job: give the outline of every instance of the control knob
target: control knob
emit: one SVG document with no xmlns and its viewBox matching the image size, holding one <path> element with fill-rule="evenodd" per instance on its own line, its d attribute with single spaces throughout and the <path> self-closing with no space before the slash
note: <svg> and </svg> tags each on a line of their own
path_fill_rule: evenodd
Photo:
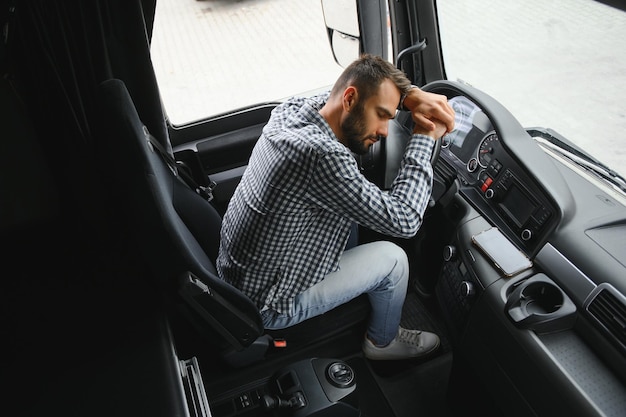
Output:
<svg viewBox="0 0 626 417">
<path fill-rule="evenodd" d="M 472 297 L 475 293 L 475 288 L 473 283 L 469 281 L 465 280 L 460 283 L 461 289 L 461 295 L 465 298 L 467 298 Z"/>
<path fill-rule="evenodd" d="M 443 257 L 444 261 L 448 262 L 455 259 L 456 257 L 456 253 L 457 251 L 455 246 L 451 245 L 446 245 L 443 250 Z"/>
</svg>

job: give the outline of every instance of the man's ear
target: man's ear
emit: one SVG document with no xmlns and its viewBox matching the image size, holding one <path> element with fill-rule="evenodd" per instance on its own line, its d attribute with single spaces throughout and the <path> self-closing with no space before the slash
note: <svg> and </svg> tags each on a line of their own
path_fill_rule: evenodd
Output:
<svg viewBox="0 0 626 417">
<path fill-rule="evenodd" d="M 350 86 L 344 90 L 342 101 L 343 106 L 344 110 L 349 112 L 353 107 L 356 103 L 358 99 L 358 94 L 357 90 L 354 86 Z"/>
</svg>

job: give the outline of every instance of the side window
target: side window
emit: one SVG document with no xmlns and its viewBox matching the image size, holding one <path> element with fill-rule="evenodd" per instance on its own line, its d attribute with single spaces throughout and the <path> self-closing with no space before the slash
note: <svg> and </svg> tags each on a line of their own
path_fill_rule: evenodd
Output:
<svg viewBox="0 0 626 417">
<path fill-rule="evenodd" d="M 205 0 L 158 0 L 151 49 L 152 58 L 166 113 L 173 124 L 180 125 L 260 103 L 276 101 L 293 95 L 306 94 L 330 87 L 343 69 L 335 62 L 328 41 L 320 0 L 275 0 L 253 1 Z"/>
<path fill-rule="evenodd" d="M 531 0 L 524 2 L 490 2 L 488 7 L 479 7 L 469 2 L 446 0 L 437 3 L 443 54 L 448 80 L 460 79 L 486 92 L 506 106 L 524 127 L 541 126 L 551 128 L 573 142 L 610 167 L 625 175 L 623 145 L 623 133 L 626 128 L 623 94 L 625 82 L 626 55 L 623 51 L 626 37 L 626 12 L 596 0 L 574 0 L 570 2 L 549 2 L 542 0 Z"/>
</svg>

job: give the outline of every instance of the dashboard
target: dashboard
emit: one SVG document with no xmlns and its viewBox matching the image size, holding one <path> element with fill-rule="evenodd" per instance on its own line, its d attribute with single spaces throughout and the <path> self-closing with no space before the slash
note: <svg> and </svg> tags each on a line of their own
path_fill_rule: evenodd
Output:
<svg viewBox="0 0 626 417">
<path fill-rule="evenodd" d="M 555 226 L 557 220 L 557 211 L 547 194 L 528 176 L 523 168 L 505 147 L 488 116 L 478 105 L 465 96 L 455 96 L 448 101 L 455 111 L 455 130 L 442 138 L 441 163 L 447 164 L 449 170 L 455 172 L 461 186 L 459 191 L 495 225 L 499 227 L 520 248 L 532 255 L 537 251 L 539 244 L 545 242 L 548 234 Z"/>
<path fill-rule="evenodd" d="M 444 260 L 436 285 L 435 292 L 458 351 L 484 380 L 492 394 L 511 415 L 622 415 L 626 407 L 626 273 L 626 206 L 597 182 L 589 180 L 583 171 L 545 151 L 535 139 L 555 133 L 540 128 L 526 129 L 495 99 L 468 85 L 443 81 L 424 85 L 425 90 L 446 95 L 455 112 L 455 130 L 443 138 L 439 157 L 434 167 L 433 196 L 455 229 L 444 249 Z M 532 266 L 512 275 L 504 274 L 493 257 L 510 249 L 511 244 L 532 262 Z M 476 237 L 495 228 L 506 237 L 488 254 L 476 245 Z M 506 407 L 517 403 L 515 410 Z"/>
</svg>

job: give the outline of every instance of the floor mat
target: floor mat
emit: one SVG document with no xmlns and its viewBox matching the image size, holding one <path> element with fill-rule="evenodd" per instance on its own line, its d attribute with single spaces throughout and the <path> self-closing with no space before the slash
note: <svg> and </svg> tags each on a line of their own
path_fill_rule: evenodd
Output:
<svg viewBox="0 0 626 417">
<path fill-rule="evenodd" d="M 346 361 L 353 369 L 356 375 L 357 387 L 356 393 L 357 397 L 357 405 L 362 417 L 392 417 L 394 414 L 388 402 L 380 389 L 376 380 L 372 374 L 365 360 L 361 357 L 355 357 Z"/>
<path fill-rule="evenodd" d="M 404 369 L 398 369 L 393 373 L 385 374 L 379 371 L 372 372 L 381 390 L 392 408 L 394 417 L 449 417 L 448 403 L 448 388 L 452 362 L 452 353 L 439 354 L 431 359 L 415 365 L 404 363 Z"/>
<path fill-rule="evenodd" d="M 441 344 L 438 350 L 424 357 L 410 360 L 394 361 L 367 361 L 366 363 L 378 385 L 392 408 L 392 416 L 399 417 L 420 415 L 426 417 L 441 417 L 449 415 L 446 402 L 446 397 L 452 362 L 452 347 L 448 337 L 446 327 L 434 298 L 423 300 L 415 293 L 409 293 L 404 304 L 401 325 L 409 329 L 419 329 L 435 333 L 440 336 Z"/>
</svg>

